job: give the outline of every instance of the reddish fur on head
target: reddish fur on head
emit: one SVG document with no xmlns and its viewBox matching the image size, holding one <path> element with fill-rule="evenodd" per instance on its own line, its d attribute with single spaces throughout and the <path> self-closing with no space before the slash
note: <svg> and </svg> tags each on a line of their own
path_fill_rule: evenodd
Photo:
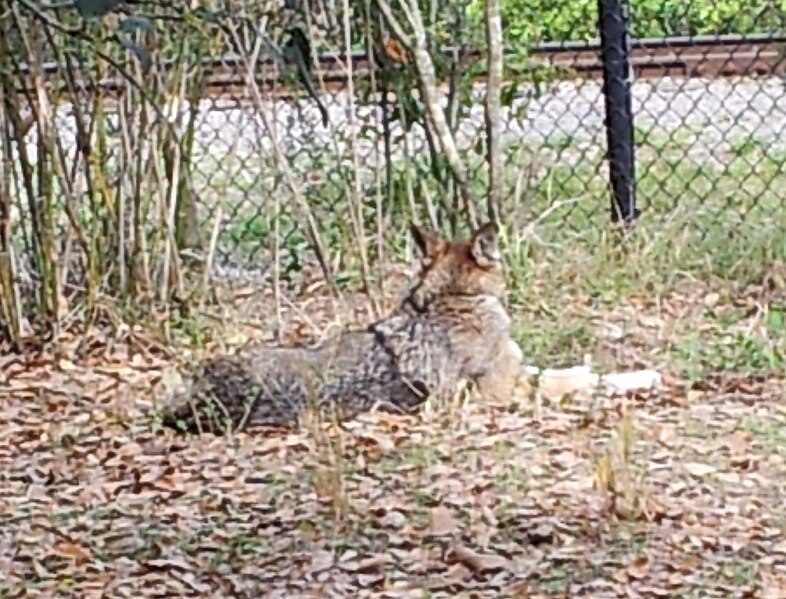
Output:
<svg viewBox="0 0 786 599">
<path fill-rule="evenodd" d="M 490 295 L 504 300 L 506 288 L 500 253 L 497 244 L 497 226 L 493 223 L 487 223 L 480 226 L 468 240 L 447 241 L 442 237 L 415 224 L 411 224 L 411 232 L 416 245 L 420 252 L 422 266 L 418 282 L 411 294 L 412 300 L 421 310 L 437 296 L 477 296 Z"/>
</svg>

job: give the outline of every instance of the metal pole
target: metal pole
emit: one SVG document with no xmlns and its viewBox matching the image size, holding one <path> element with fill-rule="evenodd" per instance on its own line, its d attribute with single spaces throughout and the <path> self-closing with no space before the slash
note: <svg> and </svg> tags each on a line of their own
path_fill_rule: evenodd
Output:
<svg viewBox="0 0 786 599">
<path fill-rule="evenodd" d="M 635 187 L 634 132 L 632 108 L 632 82 L 629 56 L 630 40 L 627 24 L 627 0 L 598 0 L 599 20 L 599 30 L 601 42 L 601 54 L 603 65 L 603 91 L 605 102 L 608 159 L 612 193 L 611 210 L 612 221 L 616 223 L 621 222 L 626 225 L 632 224 L 639 214 L 635 201 Z"/>
</svg>

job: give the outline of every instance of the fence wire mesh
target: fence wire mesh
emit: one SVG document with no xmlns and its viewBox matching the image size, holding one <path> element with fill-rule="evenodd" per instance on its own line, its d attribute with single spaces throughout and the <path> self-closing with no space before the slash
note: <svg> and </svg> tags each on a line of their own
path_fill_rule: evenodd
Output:
<svg viewBox="0 0 786 599">
<path fill-rule="evenodd" d="M 291 28 L 268 36 L 288 66 L 269 61 L 255 68 L 256 90 L 250 90 L 248 65 L 237 50 L 254 54 L 260 30 L 246 14 L 223 33 L 222 42 L 200 51 L 179 76 L 203 78 L 198 95 L 168 111 L 166 103 L 156 109 L 190 136 L 188 183 L 195 226 L 184 243 L 207 251 L 215 230 L 215 263 L 229 270 L 267 268 L 274 246 L 281 248 L 284 271 L 295 270 L 311 256 L 315 236 L 335 261 L 350 239 L 370 253 L 400 237 L 410 219 L 431 221 L 435 226 L 460 223 L 467 216 L 483 217 L 483 202 L 466 207 L 438 141 L 421 124 L 427 112 L 421 92 L 414 89 L 413 64 L 393 38 L 380 35 L 370 43 L 355 34 L 351 64 L 340 52 L 346 40 L 336 17 L 340 8 L 328 6 L 306 25 L 313 45 L 315 97 L 305 94 L 292 60 Z M 743 232 L 758 227 L 786 229 L 786 213 L 779 207 L 786 157 L 781 134 L 786 116 L 783 98 L 783 7 L 771 2 L 725 3 L 706 13 L 687 3 L 641 1 L 630 6 L 633 117 L 635 122 L 636 192 L 642 221 L 670 220 L 698 230 Z M 570 27 L 558 9 L 539 8 L 541 27 L 527 30 L 527 49 L 506 53 L 507 80 L 502 89 L 504 176 L 502 219 L 514 229 L 532 231 L 545 241 L 566 243 L 560 236 L 602 231 L 608 223 L 610 198 L 601 60 L 597 41 L 597 3 L 582 3 Z M 477 199 L 486 192 L 483 56 L 467 49 L 478 40 L 455 24 L 433 40 L 431 53 L 439 80 L 439 98 Z M 67 108 L 56 125 L 69 148 L 77 148 L 79 134 Z M 129 98 L 120 101 L 113 117 L 121 122 Z M 507 40 L 515 39 L 509 14 Z M 441 39 L 454 43 L 438 52 Z M 18 215 L 29 209 L 19 200 Z"/>
<path fill-rule="evenodd" d="M 733 38 L 712 37 L 635 41 L 632 52 L 634 79 L 632 87 L 638 206 L 645 221 L 679 218 L 692 227 L 741 231 L 740 226 L 786 226 L 780 200 L 785 157 L 781 134 L 786 114 L 783 104 L 783 40 L 773 34 Z M 386 230 L 401 231 L 401 218 L 423 209 L 438 220 L 439 204 L 456 191 L 435 181 L 426 138 L 418 127 L 408 132 L 395 123 L 386 137 L 379 108 L 349 98 L 346 82 L 333 82 L 323 98 L 331 122 L 324 128 L 318 110 L 309 99 L 267 101 L 265 118 L 274 124 L 280 149 L 326 234 L 337 232 L 330 241 L 338 243 L 348 218 L 347 203 L 356 175 L 361 193 L 368 201 L 368 231 L 377 231 L 375 220 L 382 213 Z M 543 82 L 518 85 L 506 110 L 503 124 L 506 177 L 504 220 L 519 228 L 538 220 L 563 232 L 606 227 L 609 202 L 603 86 L 595 50 L 581 50 L 568 43 L 545 47 L 560 67 L 595 77 L 562 79 L 555 76 Z M 271 233 L 276 210 L 285 245 L 305 249 L 306 239 L 298 230 L 293 198 L 276 171 L 271 138 L 260 132 L 259 114 L 254 107 L 221 107 L 222 101 L 205 100 L 205 115 L 199 124 L 202 143 L 195 165 L 197 192 L 206 206 L 210 197 L 223 197 L 227 225 L 221 231 L 220 251 L 228 262 L 253 262 Z M 484 129 L 481 85 L 475 85 L 474 102 L 453 124 L 459 148 L 473 169 L 473 178 L 482 196 L 485 174 L 482 167 Z M 205 226 L 212 220 L 212 211 L 203 211 Z M 371 210 L 374 201 L 381 201 L 383 210 Z M 394 163 L 386 163 L 385 145 Z"/>
</svg>

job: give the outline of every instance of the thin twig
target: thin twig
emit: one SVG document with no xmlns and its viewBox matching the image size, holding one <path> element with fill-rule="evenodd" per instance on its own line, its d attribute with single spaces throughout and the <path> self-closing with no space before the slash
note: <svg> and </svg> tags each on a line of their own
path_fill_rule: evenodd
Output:
<svg viewBox="0 0 786 599">
<path fill-rule="evenodd" d="M 211 275 L 214 261 L 217 244 L 223 217 L 223 208 L 218 204 L 215 213 L 214 221 L 208 251 L 203 268 L 203 275 L 201 295 L 199 305 L 199 310 L 203 309 L 208 290 L 208 286 L 212 277 Z"/>
<path fill-rule="evenodd" d="M 360 263 L 361 277 L 364 289 L 370 298 L 375 312 L 379 310 L 371 285 L 368 260 L 363 205 L 364 199 L 360 180 L 361 176 L 360 172 L 361 168 L 358 156 L 355 93 L 353 74 L 352 50 L 351 11 L 349 0 L 343 0 L 342 5 L 344 37 L 344 48 L 347 58 L 346 66 L 348 87 L 347 92 L 349 103 L 348 123 L 349 127 L 349 149 L 351 156 L 353 168 L 352 177 L 354 197 L 350 203 L 355 209 L 350 211 L 354 222 L 356 240 L 360 256 Z"/>
<path fill-rule="evenodd" d="M 520 238 L 532 237 L 542 245 L 546 246 L 551 245 L 546 243 L 539 237 L 535 231 L 538 225 L 548 218 L 550 215 L 564 206 L 586 201 L 589 198 L 585 197 L 572 198 L 563 200 L 556 200 L 536 218 L 529 222 L 520 233 Z"/>
<path fill-rule="evenodd" d="M 467 168 L 461 157 L 443 110 L 439 104 L 438 97 L 436 72 L 428 48 L 425 28 L 420 10 L 417 5 L 406 0 L 401 0 L 401 6 L 406 15 L 413 32 L 412 36 L 407 35 L 386 0 L 376 0 L 378 6 L 388 27 L 393 31 L 407 51 L 414 56 L 419 81 L 430 122 L 439 141 L 441 149 L 447 160 L 454 178 L 459 186 L 465 204 L 468 219 L 474 228 L 477 224 L 474 212 L 476 200 L 469 184 Z"/>
<path fill-rule="evenodd" d="M 488 48 L 487 61 L 488 76 L 486 86 L 485 118 L 487 142 L 487 158 L 489 178 L 487 200 L 487 217 L 493 222 L 497 222 L 500 207 L 503 164 L 501 150 L 502 119 L 501 114 L 501 91 L 503 72 L 503 54 L 502 29 L 499 0 L 486 0 L 485 16 L 486 38 Z"/>
<path fill-rule="evenodd" d="M 330 268 L 327 261 L 323 243 L 321 239 L 314 215 L 293 178 L 275 135 L 271 135 L 271 144 L 276 161 L 288 186 L 301 209 L 307 225 L 306 231 L 326 281 L 334 295 L 338 297 L 340 293 L 334 282 Z M 268 132 L 272 132 L 272 127 L 269 119 L 264 109 L 264 105 L 256 78 L 256 67 L 262 47 L 262 36 L 257 36 L 257 41 L 250 56 L 244 50 L 241 55 L 246 67 L 246 84 L 252 94 L 257 113 Z M 236 28 L 230 24 L 227 28 L 237 47 L 242 48 Z"/>
</svg>

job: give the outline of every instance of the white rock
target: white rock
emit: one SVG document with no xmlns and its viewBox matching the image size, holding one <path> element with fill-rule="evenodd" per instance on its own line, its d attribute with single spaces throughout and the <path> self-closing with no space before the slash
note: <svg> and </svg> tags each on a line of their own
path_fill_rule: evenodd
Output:
<svg viewBox="0 0 786 599">
<path fill-rule="evenodd" d="M 544 399 L 558 399 L 566 395 L 590 393 L 597 387 L 600 377 L 587 366 L 577 366 L 572 368 L 562 369 L 544 369 L 538 379 L 538 392 Z"/>
<path fill-rule="evenodd" d="M 600 377 L 601 383 L 610 391 L 622 393 L 630 391 L 641 390 L 648 390 L 662 385 L 662 378 L 661 374 L 653 370 L 639 370 L 630 372 L 614 373 Z"/>
<path fill-rule="evenodd" d="M 597 328 L 599 336 L 612 340 L 620 340 L 624 338 L 625 332 L 621 326 L 611 323 L 600 323 Z"/>
<path fill-rule="evenodd" d="M 530 377 L 535 377 L 540 373 L 540 369 L 536 366 L 532 365 L 525 365 L 522 369 L 525 374 Z"/>
<path fill-rule="evenodd" d="M 584 365 L 561 369 L 550 368 L 542 369 L 532 365 L 522 366 L 522 372 L 525 378 L 537 386 L 538 395 L 545 399 L 560 399 L 566 395 L 583 394 L 590 394 L 600 387 L 603 391 L 613 393 L 623 393 L 640 390 L 649 390 L 662 385 L 662 375 L 655 370 L 642 370 L 607 374 L 602 376 L 594 372 L 590 366 Z"/>
<path fill-rule="evenodd" d="M 544 368 L 541 376 L 551 378 L 573 378 L 581 376 L 588 376 L 593 374 L 590 366 L 582 365 L 578 365 L 570 368 Z"/>
</svg>

